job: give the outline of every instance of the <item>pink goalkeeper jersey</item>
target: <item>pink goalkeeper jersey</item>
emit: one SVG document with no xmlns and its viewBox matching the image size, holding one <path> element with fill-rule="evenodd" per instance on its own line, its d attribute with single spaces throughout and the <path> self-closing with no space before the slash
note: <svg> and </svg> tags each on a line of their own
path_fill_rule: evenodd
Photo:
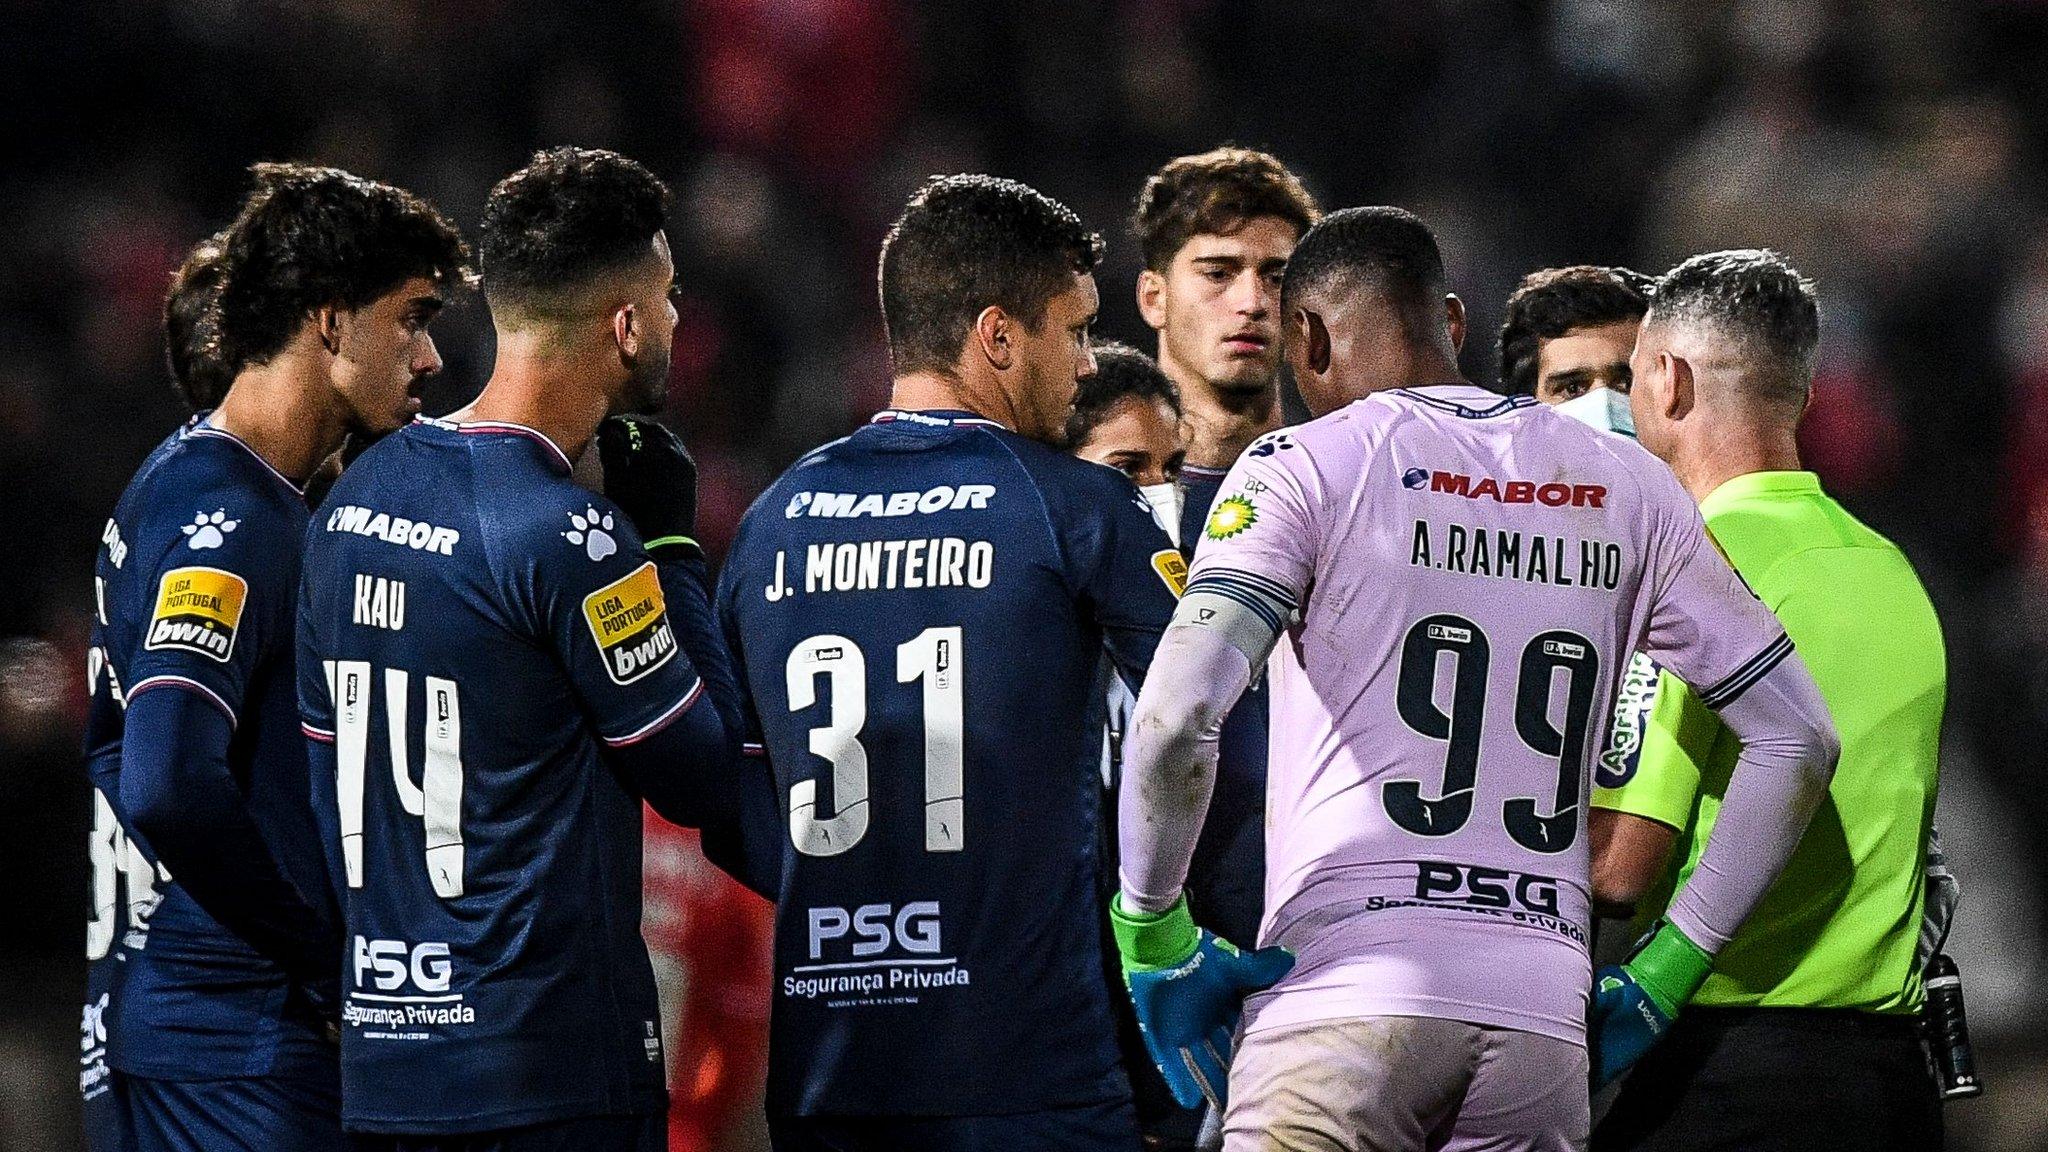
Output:
<svg viewBox="0 0 2048 1152">
<path fill-rule="evenodd" d="M 1265 912 L 1259 943 L 1286 945 L 1299 959 L 1288 978 L 1247 1003 L 1248 1030 L 1358 1015 L 1419 1015 L 1520 1029 L 1583 1044 L 1589 987 L 1589 859 L 1585 831 L 1590 763 L 1630 652 L 1643 650 L 1718 706 L 1733 699 L 1792 651 L 1780 625 L 1741 583 L 1706 536 L 1698 509 L 1667 468 L 1631 440 L 1599 432 L 1537 404 L 1460 384 L 1384 392 L 1254 443 L 1233 467 L 1207 522 L 1189 584 L 1255 604 L 1297 606 L 1267 667 L 1272 686 Z"/>
</svg>

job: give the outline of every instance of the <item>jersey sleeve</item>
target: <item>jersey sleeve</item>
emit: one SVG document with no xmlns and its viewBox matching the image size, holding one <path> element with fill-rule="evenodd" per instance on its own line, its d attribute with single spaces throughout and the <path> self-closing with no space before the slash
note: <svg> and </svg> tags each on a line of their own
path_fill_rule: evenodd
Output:
<svg viewBox="0 0 2048 1152">
<path fill-rule="evenodd" d="M 1202 525 L 1188 587 L 1234 599 L 1257 612 L 1276 633 L 1285 628 L 1304 603 L 1313 582 L 1320 539 L 1318 518 L 1321 490 L 1303 448 L 1287 433 L 1270 433 L 1253 443 L 1232 467 Z"/>
<path fill-rule="evenodd" d="M 256 668 L 268 659 L 291 655 L 296 612 L 298 563 L 301 545 L 296 528 L 270 507 L 260 506 L 246 494 L 230 493 L 201 501 L 202 510 L 181 527 L 178 541 L 167 550 L 151 575 L 140 644 L 123 667 L 127 700 L 164 687 L 180 687 L 200 695 L 235 723 Z"/>
<path fill-rule="evenodd" d="M 706 596 L 701 579 L 667 579 L 645 550 L 625 515 L 600 497 L 574 490 L 541 494 L 521 514 L 527 519 L 496 544 L 494 560 L 512 570 L 511 601 L 559 658 L 595 732 L 606 745 L 619 748 L 645 739 L 676 719 L 697 702 L 706 687 L 680 646 L 669 602 L 670 596 Z"/>
<path fill-rule="evenodd" d="M 1697 694 L 1674 676 L 1661 674 L 1650 716 L 1644 728 L 1637 767 L 1627 780 L 1615 786 L 1596 786 L 1591 803 L 1597 808 L 1636 815 L 1681 831 L 1689 825 L 1705 766 L 1718 735 L 1725 730 L 1713 713 L 1700 703 Z"/>
<path fill-rule="evenodd" d="M 1089 476 L 1090 483 L 1078 486 L 1062 515 L 1070 578 L 1103 633 L 1104 646 L 1119 673 L 1134 690 L 1141 682 L 1186 582 L 1186 560 L 1153 519 L 1150 509 L 1127 479 L 1104 468 L 1102 477 Z"/>
<path fill-rule="evenodd" d="M 1792 654 L 1794 645 L 1781 624 L 1733 570 L 1711 538 L 1690 499 L 1673 479 L 1656 487 L 1659 540 L 1651 555 L 1656 575 L 1643 651 L 1692 688 L 1700 704 L 1713 711 L 1725 707 Z"/>
</svg>

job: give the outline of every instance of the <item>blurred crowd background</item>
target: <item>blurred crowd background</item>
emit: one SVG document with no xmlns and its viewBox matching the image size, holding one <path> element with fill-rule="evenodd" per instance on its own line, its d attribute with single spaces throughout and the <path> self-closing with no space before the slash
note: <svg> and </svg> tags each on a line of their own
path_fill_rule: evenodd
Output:
<svg viewBox="0 0 2048 1152">
<path fill-rule="evenodd" d="M 1125 222 L 1143 176 L 1170 156 L 1227 141 L 1270 148 L 1302 174 L 1326 206 L 1397 202 L 1433 223 L 1475 325 L 1462 359 L 1472 380 L 1497 380 L 1492 334 L 1509 289 L 1527 270 L 1564 263 L 1623 263 L 1654 273 L 1697 251 L 1768 244 L 1818 281 L 1824 313 L 1821 375 L 1804 445 L 1829 487 L 1912 556 L 1943 614 L 1953 674 L 1940 822 L 1966 894 L 1955 938 L 1989 1095 L 1948 1109 L 1955 1149 L 2048 1147 L 2048 1010 L 2042 1002 L 2048 850 L 2048 195 L 2048 3 L 1950 0 L 1464 0 L 1035 0 L 1025 3 L 888 0 L 175 0 L 9 0 L 0 19 L 0 714 L 0 862 L 12 905 L 0 942 L 0 1148 L 72 1147 L 88 793 L 76 755 L 93 555 L 100 527 L 136 463 L 184 416 L 163 370 L 158 312 L 166 275 L 190 245 L 228 219 L 254 159 L 307 158 L 406 185 L 471 225 L 491 184 L 544 144 L 613 146 L 651 165 L 676 191 L 672 235 L 683 287 L 668 411 L 704 468 L 702 536 L 717 554 L 753 495 L 802 450 L 845 432 L 884 402 L 889 377 L 872 283 L 878 241 L 907 194 L 929 173 L 981 170 L 1020 178 L 1066 201 L 1109 238 L 1102 333 L 1152 346 L 1130 299 L 1138 259 Z M 487 315 L 472 299 L 435 325 L 448 368 L 428 392 L 429 413 L 472 397 L 493 360 Z M 730 933 L 683 945 L 675 980 L 729 961 Z"/>
</svg>

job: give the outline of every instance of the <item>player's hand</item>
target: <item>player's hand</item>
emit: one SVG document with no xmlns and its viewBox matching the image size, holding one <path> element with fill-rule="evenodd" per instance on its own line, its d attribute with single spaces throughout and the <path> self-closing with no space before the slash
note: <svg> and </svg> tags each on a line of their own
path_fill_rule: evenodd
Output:
<svg viewBox="0 0 2048 1152">
<path fill-rule="evenodd" d="M 1111 916 L 1126 982 L 1147 1049 L 1177 1101 L 1184 1107 L 1197 1108 L 1205 1098 L 1220 1113 L 1227 1103 L 1227 1074 L 1234 1037 L 1245 994 L 1272 986 L 1292 968 L 1295 957 L 1284 948 L 1272 947 L 1246 953 L 1193 923 L 1184 897 L 1165 913 L 1150 915 L 1127 912 L 1116 897 L 1111 902 Z"/>
<path fill-rule="evenodd" d="M 1604 966 L 1596 973 L 1594 999 L 1589 1029 L 1591 1088 L 1596 1092 L 1620 1076 L 1662 1038 L 1683 1006 L 1695 995 L 1711 970 L 1713 958 L 1672 925 L 1662 922 L 1625 964 Z"/>
<path fill-rule="evenodd" d="M 694 539 L 697 498 L 696 464 L 678 436 L 664 425 L 640 416 L 624 415 L 605 418 L 597 431 L 597 445 L 604 474 L 604 495 L 623 510 L 642 538 L 644 547 L 658 559 L 671 550 L 682 550 L 689 555 L 702 552 Z"/>
</svg>

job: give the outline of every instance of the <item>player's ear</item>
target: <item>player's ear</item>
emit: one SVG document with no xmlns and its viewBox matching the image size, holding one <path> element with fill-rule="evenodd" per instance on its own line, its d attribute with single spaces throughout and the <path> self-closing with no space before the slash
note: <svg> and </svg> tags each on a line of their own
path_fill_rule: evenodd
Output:
<svg viewBox="0 0 2048 1152">
<path fill-rule="evenodd" d="M 315 322 L 316 332 L 322 344 L 330 354 L 338 355 L 341 350 L 341 330 L 344 322 L 342 310 L 332 305 L 324 305 L 315 311 L 313 318 Z"/>
<path fill-rule="evenodd" d="M 1302 308 L 1296 311 L 1297 338 L 1303 340 L 1304 358 L 1305 365 L 1318 376 L 1328 373 L 1332 358 L 1332 342 L 1323 318 L 1315 311 Z"/>
<path fill-rule="evenodd" d="M 1444 304 L 1446 319 L 1454 353 L 1461 352 L 1467 331 L 1466 311 L 1461 299 L 1453 293 L 1445 295 Z"/>
<path fill-rule="evenodd" d="M 1660 354 L 1660 360 L 1665 361 L 1665 370 L 1662 374 L 1669 385 L 1667 394 L 1661 398 L 1667 418 L 1675 421 L 1682 418 L 1692 410 L 1697 401 L 1697 384 L 1694 370 L 1688 359 L 1666 351 Z"/>
<path fill-rule="evenodd" d="M 998 371 L 1008 370 L 1014 362 L 1015 325 L 1001 307 L 990 305 L 977 316 L 974 331 L 975 342 L 983 358 Z"/>
<path fill-rule="evenodd" d="M 625 304 L 612 314 L 612 334 L 619 349 L 622 360 L 630 364 L 637 358 L 642 332 L 634 304 Z"/>
<path fill-rule="evenodd" d="M 1160 273 L 1147 268 L 1140 272 L 1136 282 L 1136 302 L 1141 316 L 1146 324 L 1156 331 L 1163 330 L 1166 320 L 1164 297 L 1166 286 L 1166 277 Z"/>
</svg>

